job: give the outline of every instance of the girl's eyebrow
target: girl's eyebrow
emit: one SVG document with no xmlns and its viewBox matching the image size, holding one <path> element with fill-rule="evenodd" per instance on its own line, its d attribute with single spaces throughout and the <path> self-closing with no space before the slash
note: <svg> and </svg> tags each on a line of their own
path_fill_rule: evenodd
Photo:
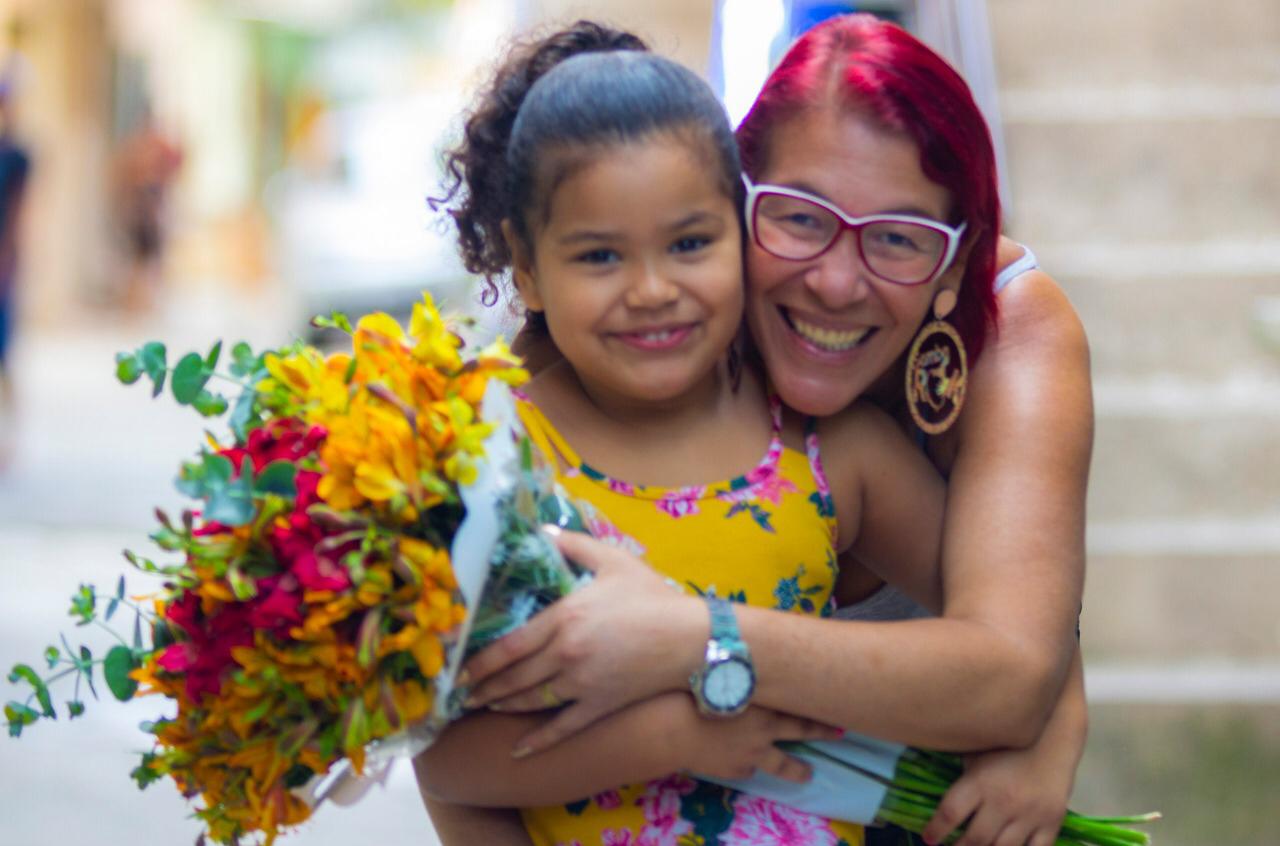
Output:
<svg viewBox="0 0 1280 846">
<path fill-rule="evenodd" d="M 720 222 L 721 216 L 713 213 L 701 210 L 696 210 L 671 224 L 668 228 L 673 231 L 682 229 L 697 224 L 716 222 Z"/>
<path fill-rule="evenodd" d="M 585 230 L 578 230 L 560 237 L 556 242 L 561 245 L 571 245 L 583 242 L 592 242 L 616 240 L 620 237 L 616 232 Z"/>
</svg>

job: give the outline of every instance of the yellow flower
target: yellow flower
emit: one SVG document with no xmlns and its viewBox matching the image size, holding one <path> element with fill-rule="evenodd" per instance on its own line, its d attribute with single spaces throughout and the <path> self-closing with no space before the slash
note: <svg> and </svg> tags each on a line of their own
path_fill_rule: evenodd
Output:
<svg viewBox="0 0 1280 846">
<path fill-rule="evenodd" d="M 414 305 L 411 316 L 409 333 L 414 341 L 413 354 L 414 358 L 427 364 L 453 371 L 461 367 L 462 363 L 458 350 L 461 341 L 449 329 L 441 317 L 430 295 L 424 292 L 422 301 Z"/>
</svg>

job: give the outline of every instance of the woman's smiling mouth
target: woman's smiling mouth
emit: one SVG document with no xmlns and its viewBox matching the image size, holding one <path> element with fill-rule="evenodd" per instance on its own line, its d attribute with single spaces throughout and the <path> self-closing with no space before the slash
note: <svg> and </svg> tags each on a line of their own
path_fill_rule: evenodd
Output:
<svg viewBox="0 0 1280 846">
<path fill-rule="evenodd" d="M 793 314 L 784 307 L 779 307 L 783 320 L 792 331 L 802 339 L 820 351 L 832 353 L 844 352 L 857 346 L 874 332 L 875 328 L 866 326 L 855 329 L 836 330 L 811 323 Z"/>
<path fill-rule="evenodd" d="M 645 328 L 627 332 L 614 333 L 614 337 L 626 345 L 645 350 L 665 350 L 679 346 L 691 333 L 696 324 L 683 324 L 675 326 Z"/>
</svg>

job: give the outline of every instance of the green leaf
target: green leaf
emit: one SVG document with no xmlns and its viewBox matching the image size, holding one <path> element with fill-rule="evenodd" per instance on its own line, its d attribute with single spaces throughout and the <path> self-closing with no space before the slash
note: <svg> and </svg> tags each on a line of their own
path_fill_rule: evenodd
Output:
<svg viewBox="0 0 1280 846">
<path fill-rule="evenodd" d="M 92 655 L 91 651 L 87 646 L 81 645 L 79 651 L 79 659 L 76 663 L 77 667 L 83 675 L 95 700 L 98 698 L 93 682 L 92 667 Z"/>
<path fill-rule="evenodd" d="M 57 647 L 50 646 L 45 649 L 44 655 L 49 669 L 54 668 L 60 660 L 61 654 Z"/>
<path fill-rule="evenodd" d="M 205 417 L 215 417 L 224 413 L 228 407 L 228 400 L 222 395 L 205 390 L 201 390 L 192 403 L 196 411 Z"/>
<path fill-rule="evenodd" d="M 227 569 L 226 575 L 236 599 L 243 602 L 254 598 L 257 594 L 256 582 L 252 577 L 245 575 L 236 565 Z"/>
<path fill-rule="evenodd" d="M 142 617 L 140 613 L 135 613 L 135 617 L 132 640 L 133 649 L 137 651 L 142 651 L 144 647 L 142 638 L 141 625 Z"/>
<path fill-rule="evenodd" d="M 35 695 L 40 705 L 43 715 L 50 718 L 56 718 L 56 713 L 53 708 L 51 698 L 46 684 L 30 666 L 23 664 L 14 665 L 8 677 L 9 683 L 16 683 L 20 680 L 24 680 L 32 686 Z"/>
<path fill-rule="evenodd" d="M 110 620 L 119 606 L 120 600 L 114 597 L 108 602 L 104 616 L 104 621 Z"/>
<path fill-rule="evenodd" d="M 317 328 L 331 328 L 339 330 L 352 335 L 354 331 L 349 319 L 344 313 L 335 310 L 331 312 L 329 316 L 317 316 L 312 319 L 311 324 Z"/>
<path fill-rule="evenodd" d="M 24 726 L 34 723 L 39 717 L 39 713 L 25 705 L 11 700 L 5 705 L 4 712 L 8 722 L 9 733 L 11 737 L 19 737 Z"/>
<path fill-rule="evenodd" d="M 247 440 L 248 430 L 259 418 L 256 412 L 256 403 L 257 391 L 252 387 L 245 388 L 237 399 L 229 418 L 228 423 L 238 443 L 243 443 Z"/>
<path fill-rule="evenodd" d="M 297 491 L 295 482 L 297 469 L 293 463 L 285 460 L 279 460 L 269 463 L 255 479 L 253 485 L 254 493 L 260 495 L 273 494 L 279 496 L 291 498 L 296 496 Z"/>
<path fill-rule="evenodd" d="M 136 354 L 122 352 L 116 354 L 116 377 L 122 384 L 130 385 L 138 381 L 143 373 L 142 365 Z"/>
<path fill-rule="evenodd" d="M 220 356 L 222 348 L 222 341 L 218 339 L 212 347 L 204 360 L 205 368 L 209 373 L 213 373 L 216 369 Z"/>
<path fill-rule="evenodd" d="M 127 647 L 118 644 L 109 651 L 103 663 L 103 673 L 107 684 L 113 695 L 120 701 L 127 701 L 132 698 L 138 687 L 138 683 L 128 675 L 140 665 L 133 651 Z"/>
<path fill-rule="evenodd" d="M 223 456 L 213 455 L 207 461 L 206 491 L 207 503 L 204 514 L 207 520 L 219 522 L 229 526 L 242 526 L 251 522 L 254 514 L 253 491 L 253 470 L 252 459 L 246 455 L 243 460 L 239 477 L 222 484 L 221 479 L 225 468 L 229 480 L 232 462 Z M 220 463 L 213 465 L 213 459 L 217 459 Z M 218 480 L 217 485 L 212 482 L 213 477 Z"/>
<path fill-rule="evenodd" d="M 211 374 L 205 367 L 204 359 L 195 352 L 184 355 L 173 370 L 171 381 L 171 387 L 174 398 L 179 404 L 188 405 L 192 403 L 203 389 Z"/>
<path fill-rule="evenodd" d="M 174 634 L 169 625 L 163 621 L 158 620 L 153 624 L 152 631 L 152 643 L 154 649 L 162 649 L 176 642 Z"/>
<path fill-rule="evenodd" d="M 71 700 L 67 702 L 68 714 L 69 719 L 73 719 L 84 714 L 85 708 L 83 702 L 76 700 Z"/>
<path fill-rule="evenodd" d="M 166 372 L 166 349 L 164 344 L 157 342 L 149 342 L 140 349 L 138 357 L 143 369 L 153 383 L 153 397 L 158 397 L 163 389 Z"/>
<path fill-rule="evenodd" d="M 238 377 L 248 376 L 255 372 L 260 366 L 259 357 L 254 354 L 251 347 L 245 342 L 241 341 L 235 344 L 231 349 L 232 363 L 229 368 L 232 375 Z"/>
<path fill-rule="evenodd" d="M 95 616 L 96 604 L 95 592 L 91 585 L 81 584 L 76 594 L 73 595 L 69 615 L 78 618 L 77 625 L 85 625 L 91 622 Z"/>
</svg>

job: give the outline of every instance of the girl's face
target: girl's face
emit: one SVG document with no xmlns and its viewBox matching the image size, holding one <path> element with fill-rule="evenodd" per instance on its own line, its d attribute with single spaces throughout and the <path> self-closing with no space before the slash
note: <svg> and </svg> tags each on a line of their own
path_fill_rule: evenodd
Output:
<svg viewBox="0 0 1280 846">
<path fill-rule="evenodd" d="M 743 304 L 741 245 L 737 210 L 716 179 L 719 170 L 685 140 L 661 135 L 606 150 L 576 169 L 555 188 L 544 223 L 534 226 L 532 257 L 516 246 L 514 280 L 527 308 L 544 312 L 551 336 L 591 396 L 616 402 L 670 403 L 708 385 L 740 326 Z"/>
<path fill-rule="evenodd" d="M 860 258 L 854 232 L 846 230 L 826 253 L 807 261 L 779 259 L 752 242 L 747 248 L 747 317 L 756 347 L 760 351 L 775 389 L 787 404 L 805 414 L 826 415 L 838 412 L 866 391 L 906 350 L 941 286 L 958 290 L 964 263 L 958 259 L 932 283 L 908 286 L 885 281 L 870 273 Z M 822 197 L 853 217 L 890 213 L 907 214 L 946 222 L 951 205 L 949 191 L 929 180 L 920 169 L 918 148 L 911 139 L 837 107 L 811 109 L 774 128 L 770 139 L 768 161 L 754 182 L 789 187 Z"/>
</svg>

